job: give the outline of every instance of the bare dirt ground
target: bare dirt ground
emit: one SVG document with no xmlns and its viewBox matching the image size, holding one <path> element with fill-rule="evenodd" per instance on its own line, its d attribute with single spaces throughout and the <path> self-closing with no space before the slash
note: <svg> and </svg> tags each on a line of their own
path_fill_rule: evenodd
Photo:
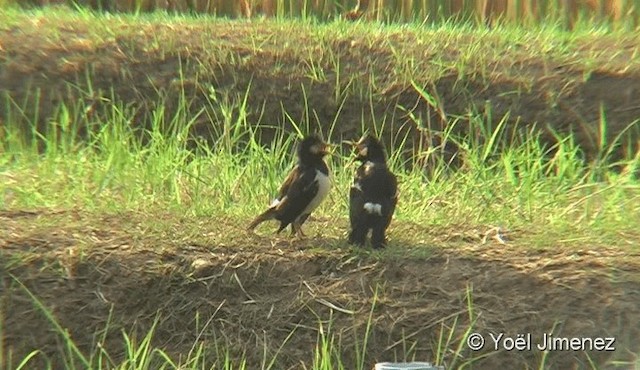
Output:
<svg viewBox="0 0 640 370">
<path fill-rule="evenodd" d="M 100 335 L 106 335 L 106 345 L 115 359 L 123 353 L 121 331 L 146 333 L 159 312 L 160 316 L 153 342 L 170 353 L 186 355 L 197 341 L 213 346 L 214 341 L 231 345 L 233 351 L 245 348 L 250 368 L 259 368 L 265 347 L 271 356 L 292 332 L 279 354 L 279 368 L 302 368 L 303 363 L 309 366 L 318 336 L 319 321 L 333 318 L 332 331 L 339 336 L 348 369 L 358 338 L 361 344 L 372 305 L 372 330 L 368 345 L 368 362 L 410 358 L 433 360 L 438 336 L 453 331 L 454 346 L 470 323 L 467 296 L 473 300 L 474 332 L 512 334 L 531 333 L 534 339 L 551 330 L 559 337 L 616 337 L 615 352 L 581 351 L 551 352 L 546 363 L 552 369 L 588 368 L 590 360 L 604 368 L 614 368 L 615 361 L 633 361 L 639 350 L 636 338 L 640 337 L 640 282 L 637 272 L 640 267 L 640 255 L 601 246 L 567 247 L 561 242 L 554 248 L 537 249 L 527 245 L 526 232 L 512 232 L 506 245 L 497 242 L 489 230 L 455 229 L 431 229 L 413 225 L 397 225 L 392 232 L 393 247 L 384 258 L 354 252 L 339 242 L 341 235 L 320 235 L 333 220 L 317 219 L 307 241 L 246 234 L 238 220 L 207 219 L 191 220 L 158 216 L 173 225 L 158 233 L 145 215 L 130 213 L 105 217 L 70 211 L 57 213 L 4 212 L 1 216 L 0 245 L 4 342 L 17 356 L 37 347 L 50 354 L 60 351 L 61 338 L 24 290 L 16 285 L 18 279 L 48 307 L 83 350 L 91 347 Z M 470 357 L 491 354 L 475 364 L 481 368 L 535 368 L 542 360 L 542 351 L 483 351 L 473 354 L 467 349 L 462 352 Z M 421 234 L 424 245 L 403 245 L 402 235 Z M 184 232 L 190 222 L 200 233 Z M 211 319 L 210 325 L 203 330 L 204 322 Z"/>
</svg>

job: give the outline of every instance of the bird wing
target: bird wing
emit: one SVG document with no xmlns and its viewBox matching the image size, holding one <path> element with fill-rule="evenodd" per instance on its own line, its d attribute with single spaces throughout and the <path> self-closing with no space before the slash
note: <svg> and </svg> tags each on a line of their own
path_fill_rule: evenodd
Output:
<svg viewBox="0 0 640 370">
<path fill-rule="evenodd" d="M 397 204 L 399 195 L 398 191 L 397 180 L 396 176 L 387 169 L 387 175 L 388 177 L 386 193 L 387 193 L 388 199 L 387 209 L 382 211 L 385 218 L 385 228 L 389 226 Z"/>
<path fill-rule="evenodd" d="M 301 173 L 300 168 L 297 164 L 292 171 L 291 170 L 285 179 L 279 190 L 277 198 L 278 201 L 282 201 L 289 191 L 293 183 L 295 183 L 300 176 Z"/>
<path fill-rule="evenodd" d="M 349 214 L 350 222 L 353 228 L 357 227 L 364 219 L 364 211 L 365 197 L 362 186 L 362 181 L 365 174 L 364 166 L 360 166 L 356 171 L 354 179 L 353 184 L 350 190 L 349 201 L 350 201 Z"/>
<path fill-rule="evenodd" d="M 394 214 L 398 199 L 398 189 L 396 176 L 383 164 L 377 164 L 373 165 L 369 164 L 358 168 L 350 194 L 350 220 L 353 225 L 358 225 L 366 220 L 366 213 L 363 206 L 368 202 L 376 203 L 381 205 L 381 215 L 386 228 L 389 225 Z M 356 183 L 360 185 L 360 190 L 355 187 Z"/>
<path fill-rule="evenodd" d="M 317 194 L 319 186 L 316 177 L 316 170 L 312 168 L 304 169 L 297 166 L 287 178 L 281 188 L 280 202 L 276 205 L 276 209 L 279 215 L 279 219 L 286 225 L 294 220 L 300 215 Z"/>
</svg>

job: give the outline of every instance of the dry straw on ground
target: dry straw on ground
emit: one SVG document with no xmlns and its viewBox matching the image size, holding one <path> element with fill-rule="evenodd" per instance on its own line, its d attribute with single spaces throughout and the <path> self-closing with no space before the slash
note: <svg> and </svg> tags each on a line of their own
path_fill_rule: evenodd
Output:
<svg viewBox="0 0 640 370">
<path fill-rule="evenodd" d="M 251 369 L 260 364 L 263 346 L 271 356 L 290 335 L 279 356 L 281 366 L 307 363 L 317 342 L 320 319 L 327 329 L 330 317 L 335 336 L 340 336 L 343 358 L 349 362 L 368 325 L 372 325 L 368 349 L 372 363 L 404 355 L 412 345 L 416 358 L 433 358 L 437 333 L 453 331 L 457 341 L 472 321 L 477 332 L 532 333 L 536 336 L 555 328 L 555 334 L 569 336 L 616 336 L 619 353 L 588 352 L 594 362 L 625 358 L 624 348 L 631 349 L 640 333 L 637 326 L 624 324 L 640 321 L 636 292 L 640 291 L 640 283 L 633 274 L 639 267 L 636 258 L 615 249 L 532 250 L 519 244 L 527 235 L 517 232 L 506 245 L 484 236 L 485 232 L 462 228 L 395 230 L 395 238 L 405 233 L 423 233 L 430 244 L 443 246 L 421 257 L 396 259 L 354 258 L 346 249 L 326 248 L 336 243 L 331 235 L 292 244 L 288 238 L 263 240 L 258 236 L 248 236 L 231 220 L 197 221 L 203 236 L 180 235 L 180 219 L 172 219 L 176 230 L 167 230 L 172 239 L 147 229 L 144 215 L 132 213 L 118 217 L 97 218 L 88 214 L 73 212 L 2 213 L 0 239 L 3 285 L 13 294 L 2 296 L 4 312 L 13 312 L 4 318 L 5 342 L 19 355 L 27 348 L 39 348 L 50 354 L 56 353 L 56 332 L 42 329 L 52 326 L 15 285 L 13 278 L 21 281 L 52 310 L 56 318 L 84 350 L 93 344 L 93 334 L 110 327 L 104 345 L 116 360 L 122 353 L 120 330 L 144 330 L 157 318 L 154 344 L 174 354 L 187 353 L 198 340 L 212 346 L 216 341 L 240 353 L 244 347 Z M 484 367 L 516 368 L 539 361 L 534 351 L 518 353 L 494 353 L 482 362 Z M 584 359 L 584 353 L 552 353 L 546 364 L 554 368 L 565 368 Z M 471 297 L 474 317 L 470 318 L 466 300 Z M 33 218 L 50 227 L 31 227 Z M 215 239 L 224 232 L 225 245 L 218 245 Z M 32 262 L 12 265 L 15 257 Z"/>
</svg>

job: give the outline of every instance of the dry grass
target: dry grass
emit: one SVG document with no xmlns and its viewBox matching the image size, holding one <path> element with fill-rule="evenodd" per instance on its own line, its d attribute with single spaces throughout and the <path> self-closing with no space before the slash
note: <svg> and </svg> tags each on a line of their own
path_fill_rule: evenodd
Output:
<svg viewBox="0 0 640 370">
<path fill-rule="evenodd" d="M 5 227 L 0 236 L 5 286 L 14 286 L 7 273 L 19 279 L 54 312 L 57 318 L 84 351 L 91 347 L 93 333 L 108 327 L 111 334 L 103 344 L 116 361 L 120 358 L 118 328 L 143 332 L 156 320 L 154 343 L 172 354 L 186 354 L 196 342 L 211 346 L 222 343 L 233 350 L 234 357 L 244 353 L 251 369 L 261 365 L 263 348 L 273 356 L 284 342 L 277 359 L 280 369 L 307 363 L 318 336 L 318 320 L 330 326 L 339 339 L 344 366 L 351 368 L 358 341 L 370 325 L 367 362 L 390 359 L 435 358 L 438 347 L 433 340 L 451 331 L 455 345 L 469 326 L 480 333 L 530 333 L 537 337 L 553 328 L 558 336 L 616 336 L 616 353 L 587 353 L 596 364 L 629 359 L 624 350 L 636 352 L 637 326 L 624 324 L 638 321 L 640 314 L 634 296 L 640 286 L 635 272 L 640 266 L 640 255 L 600 246 L 532 250 L 527 246 L 528 232 L 514 233 L 504 245 L 473 230 L 413 227 L 413 233 L 421 233 L 425 245 L 399 246 L 397 242 L 407 230 L 401 225 L 391 234 L 397 243 L 388 256 L 352 251 L 340 242 L 342 223 L 315 222 L 310 234 L 323 233 L 304 241 L 247 235 L 236 219 L 182 218 L 156 211 L 153 223 L 147 213 L 123 213 L 116 217 L 71 211 L 25 214 L 4 212 L 1 217 Z M 56 333 L 45 334 L 46 320 L 18 290 L 4 298 L 6 316 L 3 325 L 15 351 L 32 347 L 54 354 Z M 540 353 L 471 352 L 463 349 L 461 360 L 442 353 L 441 364 L 473 362 L 481 366 L 519 368 L 540 362 Z M 552 368 L 564 368 L 587 359 L 583 353 L 551 353 L 544 364 Z M 370 322 L 366 316 L 375 298 L 375 306 Z M 202 324 L 211 319 L 210 329 L 202 332 Z M 470 318 L 467 306 L 469 297 L 474 311 Z M 478 360 L 479 354 L 490 354 L 483 361 Z M 411 249 L 422 251 L 412 256 Z"/>
</svg>

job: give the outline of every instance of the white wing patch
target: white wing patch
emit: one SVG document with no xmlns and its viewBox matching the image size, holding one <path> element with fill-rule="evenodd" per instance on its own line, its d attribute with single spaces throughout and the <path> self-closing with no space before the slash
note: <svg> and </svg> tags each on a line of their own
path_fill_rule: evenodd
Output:
<svg viewBox="0 0 640 370">
<path fill-rule="evenodd" d="M 281 200 L 277 198 L 273 200 L 269 207 L 270 208 L 272 208 L 278 206 L 281 202 Z"/>
<path fill-rule="evenodd" d="M 352 188 L 357 189 L 357 190 L 362 192 L 362 188 L 360 184 L 361 183 L 355 182 L 352 186 Z"/>
<path fill-rule="evenodd" d="M 376 214 L 382 216 L 382 205 L 376 203 L 368 202 L 364 204 L 363 208 L 370 214 Z"/>
<path fill-rule="evenodd" d="M 374 169 L 375 165 L 375 163 L 370 161 L 367 161 L 364 165 L 364 170 L 365 176 L 371 174 L 371 173 Z"/>
</svg>

